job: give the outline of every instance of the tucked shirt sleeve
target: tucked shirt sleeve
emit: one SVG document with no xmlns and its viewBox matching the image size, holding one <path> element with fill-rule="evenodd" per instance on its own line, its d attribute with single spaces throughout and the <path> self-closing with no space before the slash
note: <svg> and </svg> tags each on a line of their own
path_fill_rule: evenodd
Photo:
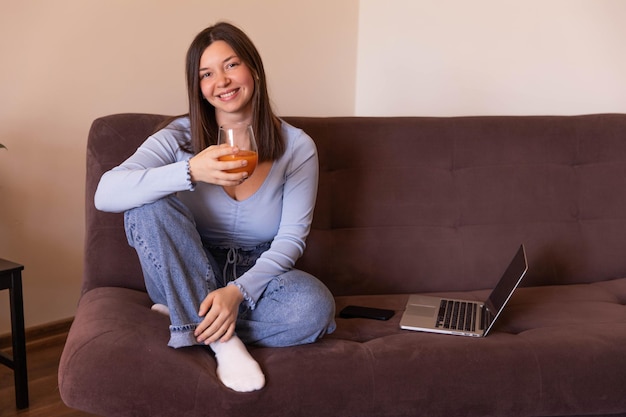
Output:
<svg viewBox="0 0 626 417">
<path fill-rule="evenodd" d="M 133 155 L 120 165 L 105 173 L 100 180 L 94 198 L 94 202 L 97 209 L 109 212 L 121 212 L 156 201 L 168 195 L 181 191 L 194 189 L 189 173 L 189 159 L 192 155 L 182 150 L 180 145 L 185 141 L 188 134 L 180 125 L 166 128 L 149 137 L 137 150 Z"/>
<path fill-rule="evenodd" d="M 299 135 L 288 150 L 288 154 L 283 156 L 289 158 L 284 178 L 281 219 L 278 231 L 268 250 L 262 254 L 252 268 L 232 283 L 242 290 L 245 300 L 251 308 L 255 308 L 257 302 L 270 281 L 279 275 L 292 269 L 297 259 L 301 257 L 304 251 L 312 220 L 317 194 L 319 170 L 319 165 L 316 147 L 312 139 L 302 131 L 298 129 Z"/>
</svg>

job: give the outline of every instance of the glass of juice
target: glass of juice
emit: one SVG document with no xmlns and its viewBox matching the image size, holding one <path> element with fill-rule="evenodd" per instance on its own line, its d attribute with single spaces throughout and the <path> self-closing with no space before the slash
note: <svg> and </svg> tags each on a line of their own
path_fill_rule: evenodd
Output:
<svg viewBox="0 0 626 417">
<path fill-rule="evenodd" d="M 220 161 L 230 161 L 247 160 L 247 165 L 239 168 L 231 169 L 225 171 L 230 173 L 247 172 L 250 177 L 255 170 L 258 161 L 257 146 L 252 126 L 245 124 L 232 124 L 220 126 L 218 137 L 218 145 L 227 144 L 232 147 L 238 147 L 238 153 L 226 155 L 219 158 Z"/>
</svg>

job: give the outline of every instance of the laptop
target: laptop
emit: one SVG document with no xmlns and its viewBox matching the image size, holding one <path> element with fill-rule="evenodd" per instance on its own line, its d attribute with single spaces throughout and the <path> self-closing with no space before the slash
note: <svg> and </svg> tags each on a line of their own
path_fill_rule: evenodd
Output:
<svg viewBox="0 0 626 417">
<path fill-rule="evenodd" d="M 516 254 L 486 301 L 482 302 L 471 300 L 452 299 L 414 294 L 410 296 L 400 323 L 401 329 L 466 336 L 483 337 L 488 334 L 515 290 L 528 270 L 527 260 L 524 245 L 520 245 Z"/>
</svg>

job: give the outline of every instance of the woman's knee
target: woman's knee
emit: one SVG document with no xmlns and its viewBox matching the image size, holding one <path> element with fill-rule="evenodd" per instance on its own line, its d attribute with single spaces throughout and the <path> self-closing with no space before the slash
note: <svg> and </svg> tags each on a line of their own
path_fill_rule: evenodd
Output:
<svg viewBox="0 0 626 417">
<path fill-rule="evenodd" d="M 193 217 L 188 208 L 173 194 L 150 203 L 142 205 L 138 207 L 127 210 L 124 216 L 126 222 L 149 222 L 162 221 L 172 216 L 176 217 L 181 216 L 187 219 L 192 219 Z"/>
<path fill-rule="evenodd" d="M 262 297 L 258 302 L 254 310 L 245 310 L 239 317 L 237 333 L 247 343 L 257 344 L 263 346 L 289 346 L 312 343 L 326 334 L 334 332 L 336 326 L 334 321 L 335 309 L 334 298 L 326 286 L 313 276 L 302 271 L 292 270 L 271 281 Z"/>
<path fill-rule="evenodd" d="M 192 223 L 195 229 L 195 223 L 192 215 L 188 208 L 175 196 L 172 195 L 158 200 L 152 203 L 147 204 L 128 210 L 124 214 L 124 223 L 127 239 L 130 245 L 133 247 L 137 234 L 142 235 L 155 233 L 159 230 L 166 229 L 178 222 Z"/>
<path fill-rule="evenodd" d="M 334 324 L 335 306 L 335 300 L 328 288 L 319 280 L 311 275 L 302 271 L 297 270 L 293 270 L 283 276 L 282 278 L 284 289 L 290 299 L 293 301 L 291 321 L 299 326 L 308 327 L 311 333 L 325 333 Z"/>
</svg>

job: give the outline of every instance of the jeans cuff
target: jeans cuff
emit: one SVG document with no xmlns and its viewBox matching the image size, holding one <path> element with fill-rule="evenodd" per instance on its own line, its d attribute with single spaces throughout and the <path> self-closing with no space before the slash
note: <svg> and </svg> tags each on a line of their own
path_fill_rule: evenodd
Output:
<svg viewBox="0 0 626 417">
<path fill-rule="evenodd" d="M 198 344 L 197 340 L 194 334 L 197 325 L 193 324 L 177 326 L 170 326 L 170 339 L 167 345 L 173 348 L 177 348 L 191 346 Z"/>
</svg>

